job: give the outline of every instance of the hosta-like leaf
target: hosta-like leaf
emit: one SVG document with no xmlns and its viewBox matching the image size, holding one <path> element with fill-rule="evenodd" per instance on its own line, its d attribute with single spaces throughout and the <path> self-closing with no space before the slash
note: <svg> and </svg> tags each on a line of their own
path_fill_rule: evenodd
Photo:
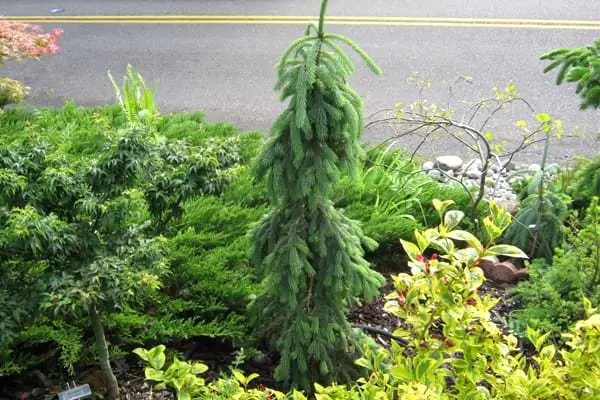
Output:
<svg viewBox="0 0 600 400">
<path fill-rule="evenodd" d="M 163 371 L 151 367 L 147 367 L 144 369 L 145 377 L 146 379 L 158 382 L 161 382 L 165 377 Z"/>
<path fill-rule="evenodd" d="M 528 256 L 521 250 L 518 247 L 510 245 L 506 245 L 496 245 L 489 248 L 485 251 L 484 256 L 495 256 L 499 255 L 503 256 L 507 256 L 515 258 L 528 258 Z"/>
<path fill-rule="evenodd" d="M 455 231 L 448 232 L 446 236 L 454 240 L 464 241 L 475 249 L 480 253 L 484 252 L 483 251 L 483 247 L 480 241 L 472 234 L 466 231 L 462 230 L 453 230 Z"/>
<path fill-rule="evenodd" d="M 464 213 L 462 211 L 456 210 L 449 210 L 444 216 L 444 225 L 450 230 L 458 226 L 464 217 Z"/>
<path fill-rule="evenodd" d="M 414 243 L 406 241 L 401 239 L 400 241 L 405 251 L 408 256 L 412 261 L 416 261 L 416 257 L 421 254 L 420 249 Z"/>
<path fill-rule="evenodd" d="M 147 360 L 152 367 L 158 369 L 162 369 L 164 365 L 166 358 L 164 353 L 165 349 L 165 345 L 160 345 L 155 347 L 148 352 L 148 360 Z"/>
<path fill-rule="evenodd" d="M 191 372 L 196 375 L 202 374 L 209 370 L 207 365 L 200 363 L 196 363 L 192 365 L 192 369 Z"/>
</svg>

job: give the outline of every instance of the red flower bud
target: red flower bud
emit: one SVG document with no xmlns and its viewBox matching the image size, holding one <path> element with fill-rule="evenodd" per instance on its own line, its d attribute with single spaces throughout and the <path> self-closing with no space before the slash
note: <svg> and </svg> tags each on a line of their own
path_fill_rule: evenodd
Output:
<svg viewBox="0 0 600 400">
<path fill-rule="evenodd" d="M 415 257 L 416 261 L 421 262 L 425 261 L 424 260 L 424 257 L 422 255 L 418 255 Z"/>
<path fill-rule="evenodd" d="M 428 349 L 429 348 L 429 344 L 425 341 L 423 341 L 420 343 L 420 347 L 424 349 Z"/>
<path fill-rule="evenodd" d="M 455 345 L 455 344 L 451 339 L 445 338 L 444 343 L 447 347 L 454 347 Z"/>
<path fill-rule="evenodd" d="M 465 304 L 469 305 L 474 306 L 477 304 L 477 300 L 473 298 L 470 298 L 465 301 Z"/>
<path fill-rule="evenodd" d="M 438 254 L 436 253 L 435 253 L 431 255 L 430 259 L 433 260 L 438 260 L 439 258 Z"/>
</svg>

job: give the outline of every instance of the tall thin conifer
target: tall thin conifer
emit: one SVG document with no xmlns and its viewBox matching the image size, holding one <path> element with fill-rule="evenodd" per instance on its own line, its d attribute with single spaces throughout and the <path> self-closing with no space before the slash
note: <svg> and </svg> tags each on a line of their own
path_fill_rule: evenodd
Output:
<svg viewBox="0 0 600 400">
<path fill-rule="evenodd" d="M 362 154 L 359 138 L 364 127 L 361 97 L 348 85 L 347 80 L 354 71 L 354 65 L 340 45 L 347 45 L 359 54 L 377 75 L 382 71 L 355 42 L 341 35 L 324 33 L 324 19 L 328 1 L 323 0 L 318 27 L 310 24 L 305 35 L 294 41 L 285 52 L 277 66 L 278 80 L 275 89 L 281 91 L 281 101 L 288 101 L 287 107 L 274 123 L 270 140 L 265 146 L 258 160 L 257 177 L 266 180 L 274 209 L 251 231 L 252 243 L 250 252 L 254 262 L 261 267 L 264 275 L 264 290 L 252 305 L 255 324 L 281 356 L 275 374 L 277 380 L 289 386 L 310 390 L 313 383 L 345 382 L 357 373 L 354 361 L 361 351 L 361 340 L 345 318 L 349 308 L 361 295 L 370 300 L 376 296 L 383 280 L 363 257 L 365 248 L 371 248 L 377 244 L 364 235 L 357 222 L 349 219 L 330 201 L 331 189 L 342 173 L 355 173 Z"/>
</svg>

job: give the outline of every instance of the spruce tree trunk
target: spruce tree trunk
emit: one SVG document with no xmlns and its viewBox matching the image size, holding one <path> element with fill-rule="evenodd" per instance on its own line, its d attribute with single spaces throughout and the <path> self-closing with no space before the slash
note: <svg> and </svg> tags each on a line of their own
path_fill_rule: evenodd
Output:
<svg viewBox="0 0 600 400">
<path fill-rule="evenodd" d="M 118 382 L 111 368 L 108 349 L 108 345 L 105 337 L 103 325 L 100 317 L 94 305 L 89 307 L 89 313 L 95 338 L 97 349 L 99 356 L 99 363 L 104 376 L 104 378 L 109 399 L 113 400 L 117 400 L 120 398 Z"/>
</svg>

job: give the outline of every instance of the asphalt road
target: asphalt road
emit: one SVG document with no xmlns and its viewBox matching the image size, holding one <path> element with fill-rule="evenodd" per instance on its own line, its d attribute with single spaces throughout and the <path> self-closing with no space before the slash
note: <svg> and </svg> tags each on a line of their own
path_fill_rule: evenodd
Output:
<svg viewBox="0 0 600 400">
<path fill-rule="evenodd" d="M 309 16 L 318 14 L 319 0 L 292 1 L 288 0 L 62 0 L 1 0 L 0 16 L 50 16 L 49 9 L 64 7 L 66 12 L 53 15 L 58 19 L 79 16 L 120 16 L 125 22 L 65 23 L 51 22 L 43 25 L 48 28 L 60 26 L 65 30 L 60 54 L 35 62 L 8 65 L 3 74 L 22 80 L 34 89 L 28 104 L 58 106 L 70 98 L 82 105 L 96 105 L 113 102 L 114 92 L 105 72 L 109 69 L 119 77 L 129 62 L 140 70 L 148 81 L 159 81 L 158 102 L 162 112 L 200 110 L 211 120 L 229 120 L 245 130 L 267 130 L 282 107 L 272 89 L 275 78 L 273 66 L 290 41 L 302 33 L 305 27 L 295 23 L 202 23 L 185 21 L 186 16 L 211 15 L 248 16 Z M 568 132 L 578 127 L 592 135 L 600 130 L 600 113 L 593 111 L 580 111 L 572 87 L 556 87 L 553 75 L 544 75 L 539 56 L 550 49 L 588 44 L 600 35 L 600 6 L 593 0 L 420 0 L 331 0 L 329 16 L 373 17 L 379 19 L 357 23 L 338 21 L 328 29 L 350 36 L 362 45 L 384 69 L 384 77 L 373 77 L 363 65 L 351 82 L 363 97 L 368 115 L 402 101 L 408 104 L 420 97 L 415 87 L 403 81 L 416 71 L 433 83 L 422 95 L 431 102 L 444 103 L 448 100 L 448 83 L 463 75 L 473 77 L 473 84 L 456 86 L 453 91 L 455 107 L 489 96 L 491 87 L 513 80 L 537 111 L 543 111 L 563 120 Z M 591 140 L 575 139 L 553 146 L 553 159 L 564 161 L 578 155 L 590 155 L 600 150 L 598 143 Z M 513 121 L 525 116 L 522 109 L 502 116 L 495 126 L 497 138 L 515 141 Z M 375 142 L 394 134 L 390 128 L 381 127 L 366 132 L 365 140 Z M 448 153 L 459 152 L 455 145 L 443 140 L 427 148 L 427 152 Z M 126 22 L 140 15 L 152 15 L 169 23 Z M 418 22 L 390 22 L 382 17 L 424 17 Z M 539 158 L 539 150 L 525 155 L 533 162 Z M 445 24 L 432 18 L 460 18 Z M 514 19 L 538 20 L 555 22 L 523 22 Z M 404 141 L 401 145 L 412 146 L 414 141 Z"/>
</svg>

